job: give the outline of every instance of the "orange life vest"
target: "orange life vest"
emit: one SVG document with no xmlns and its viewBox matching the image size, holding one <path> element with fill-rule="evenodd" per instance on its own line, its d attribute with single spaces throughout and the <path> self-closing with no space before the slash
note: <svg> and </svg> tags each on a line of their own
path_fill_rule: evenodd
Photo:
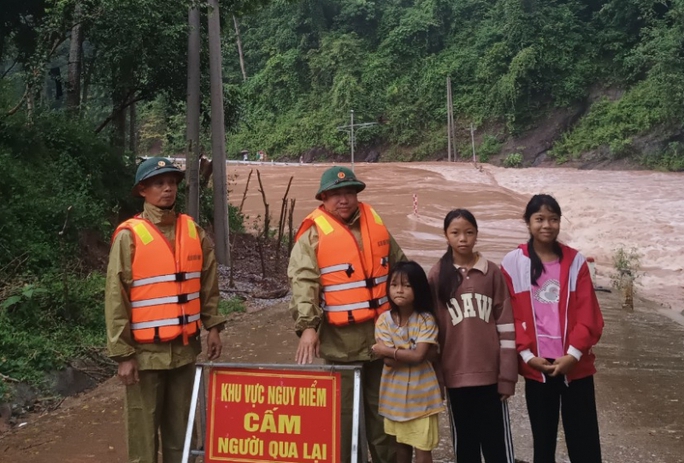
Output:
<svg viewBox="0 0 684 463">
<path fill-rule="evenodd" d="M 382 220 L 372 207 L 359 202 L 360 218 L 360 226 L 363 246 L 361 251 L 355 238 L 346 225 L 320 207 L 305 218 L 297 234 L 297 239 L 312 226 L 316 226 L 318 233 L 317 262 L 320 270 L 321 296 L 321 306 L 325 313 L 330 324 L 340 326 L 374 320 L 383 312 L 389 309 L 386 286 L 389 270 L 390 236 Z"/>
<path fill-rule="evenodd" d="M 200 305 L 201 274 L 203 263 L 203 253 L 196 225 L 190 216 L 179 214 L 176 221 L 175 246 L 148 220 L 137 217 L 128 220 L 119 225 L 114 233 L 114 237 L 123 229 L 129 229 L 134 237 L 135 249 L 132 264 L 132 283 L 129 294 L 131 306 L 131 330 L 135 341 L 141 343 L 168 342 L 182 335 L 184 344 L 188 344 L 188 338 L 198 333 L 200 326 Z"/>
</svg>

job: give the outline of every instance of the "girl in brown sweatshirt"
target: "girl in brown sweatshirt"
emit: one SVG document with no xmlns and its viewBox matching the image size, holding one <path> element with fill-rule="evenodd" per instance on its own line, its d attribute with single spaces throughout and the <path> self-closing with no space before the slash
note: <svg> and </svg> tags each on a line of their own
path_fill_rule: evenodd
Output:
<svg viewBox="0 0 684 463">
<path fill-rule="evenodd" d="M 478 229 L 476 219 L 467 209 L 456 209 L 448 213 L 444 221 L 444 231 L 448 244 L 447 252 L 429 272 L 429 280 L 437 305 L 435 314 L 439 330 L 440 358 L 439 367 L 448 395 L 451 414 L 454 448 L 457 463 L 481 462 L 481 454 L 487 463 L 515 463 L 507 400 L 514 392 L 517 379 L 517 356 L 515 347 L 515 331 L 508 290 L 503 276 L 497 265 L 488 261 L 473 249 L 477 239 Z"/>
</svg>

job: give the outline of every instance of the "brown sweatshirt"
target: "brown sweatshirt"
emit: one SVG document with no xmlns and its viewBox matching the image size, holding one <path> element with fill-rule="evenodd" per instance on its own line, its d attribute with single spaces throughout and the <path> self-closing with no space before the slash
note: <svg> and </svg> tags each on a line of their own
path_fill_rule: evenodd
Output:
<svg viewBox="0 0 684 463">
<path fill-rule="evenodd" d="M 513 395 L 518 373 L 514 323 L 508 290 L 503 276 L 498 266 L 480 256 L 476 264 L 468 271 L 462 268 L 457 269 L 464 277 L 455 295 L 446 306 L 440 302 L 437 296 L 437 289 L 440 271 L 439 262 L 432 267 L 428 276 L 436 304 L 436 318 L 439 329 L 439 343 L 442 351 L 439 364 L 444 385 L 448 388 L 479 386 L 498 384 L 499 394 Z"/>
</svg>

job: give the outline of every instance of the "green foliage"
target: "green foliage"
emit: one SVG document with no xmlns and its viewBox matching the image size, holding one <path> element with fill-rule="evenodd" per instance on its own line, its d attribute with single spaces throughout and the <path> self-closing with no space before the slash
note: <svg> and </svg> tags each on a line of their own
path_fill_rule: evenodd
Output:
<svg viewBox="0 0 684 463">
<path fill-rule="evenodd" d="M 476 150 L 477 155 L 480 162 L 485 163 L 489 162 L 489 158 L 494 155 L 498 154 L 501 148 L 502 144 L 496 137 L 487 134 L 484 137 L 482 142 Z"/>
<path fill-rule="evenodd" d="M 6 281 L 15 273 L 31 272 L 38 274 L 72 260 L 82 233 L 87 230 L 106 238 L 112 232 L 118 211 L 133 206 L 129 199 L 134 167 L 125 159 L 112 154 L 110 148 L 85 128 L 53 114 L 41 114 L 34 118 L 33 124 L 27 125 L 25 119 L 19 115 L 9 118 L 0 119 L 0 163 L 3 167 L 3 173 L 0 177 L 0 195 L 3 199 L 0 208 L 0 280 Z M 64 234 L 60 234 L 68 214 L 68 222 Z"/>
<path fill-rule="evenodd" d="M 614 288 L 621 290 L 630 282 L 637 283 L 642 274 L 640 271 L 641 267 L 641 259 L 642 255 L 636 247 L 628 248 L 621 246 L 613 250 L 612 261 L 614 271 L 609 275 Z"/>
<path fill-rule="evenodd" d="M 244 300 L 238 297 L 233 297 L 229 299 L 221 299 L 219 302 L 219 313 L 222 315 L 228 315 L 232 313 L 242 313 L 246 311 Z"/>
<path fill-rule="evenodd" d="M 654 155 L 641 157 L 640 162 L 647 167 L 654 169 L 679 172 L 684 171 L 684 144 L 680 142 L 670 142 L 663 151 Z"/>
<path fill-rule="evenodd" d="M 504 158 L 503 163 L 504 167 L 511 168 L 517 168 L 522 167 L 523 158 L 522 154 L 518 153 L 510 153 Z"/>
<path fill-rule="evenodd" d="M 83 277 L 73 274 L 62 275 L 49 271 L 30 283 L 8 287 L 2 293 L 8 295 L 0 302 L 0 372 L 13 378 L 39 386 L 43 385 L 44 373 L 65 367 L 71 359 L 77 358 L 89 350 L 104 345 L 105 340 L 103 299 L 104 295 L 104 276 L 99 273 L 92 273 Z"/>
</svg>

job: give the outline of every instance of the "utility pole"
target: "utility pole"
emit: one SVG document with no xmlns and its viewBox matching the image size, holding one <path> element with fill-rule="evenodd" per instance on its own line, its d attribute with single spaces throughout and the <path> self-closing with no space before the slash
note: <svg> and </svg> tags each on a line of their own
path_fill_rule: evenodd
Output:
<svg viewBox="0 0 684 463">
<path fill-rule="evenodd" d="M 188 190 L 186 208 L 189 215 L 199 224 L 200 219 L 199 214 L 199 158 L 200 148 L 199 144 L 200 130 L 200 57 L 201 39 L 200 35 L 201 23 L 199 6 L 195 5 L 189 8 L 188 15 L 189 28 L 188 43 L 188 64 L 186 122 L 187 131 L 186 136 L 186 182 Z"/>
<path fill-rule="evenodd" d="M 216 245 L 215 252 L 218 263 L 229 266 L 230 258 L 226 174 L 225 137 L 223 94 L 221 45 L 219 5 L 218 0 L 208 0 L 209 9 L 208 16 L 209 51 L 211 91 L 211 123 L 212 155 L 214 190 L 214 224 Z"/>
<path fill-rule="evenodd" d="M 475 164 L 476 160 L 476 153 L 475 146 L 474 131 L 475 131 L 472 121 L 470 125 L 471 140 L 472 148 L 472 153 L 473 161 Z"/>
<path fill-rule="evenodd" d="M 355 143 L 354 136 L 354 110 L 351 110 L 351 119 L 350 130 L 351 130 L 350 134 L 351 156 L 351 166 L 353 172 L 354 166 L 354 147 Z"/>
<path fill-rule="evenodd" d="M 350 132 L 350 142 L 351 162 L 351 166 L 352 172 L 354 169 L 354 160 L 355 138 L 355 133 L 354 129 L 362 129 L 371 127 L 377 125 L 377 122 L 354 124 L 354 110 L 350 110 L 350 125 L 344 126 L 339 126 L 336 128 L 340 131 Z"/>
</svg>

